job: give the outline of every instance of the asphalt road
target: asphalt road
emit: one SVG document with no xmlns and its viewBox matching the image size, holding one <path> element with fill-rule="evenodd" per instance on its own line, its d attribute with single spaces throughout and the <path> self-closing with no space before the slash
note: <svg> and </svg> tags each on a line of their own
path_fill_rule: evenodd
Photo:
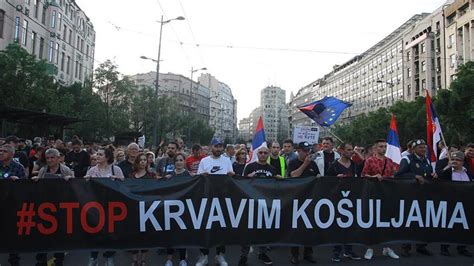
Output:
<svg viewBox="0 0 474 266">
<path fill-rule="evenodd" d="M 355 261 L 344 259 L 339 263 L 335 263 L 331 262 L 332 254 L 332 247 L 320 247 L 314 248 L 315 256 L 317 260 L 317 264 L 311 264 L 301 261 L 301 265 L 364 265 L 430 265 L 465 265 L 474 266 L 474 258 L 470 258 L 462 257 L 456 253 L 455 247 L 451 247 L 452 257 L 446 257 L 439 255 L 439 244 L 432 244 L 427 247 L 436 255 L 431 257 L 420 255 L 415 253 L 409 258 L 403 258 L 395 260 L 381 255 L 382 246 L 374 247 L 375 254 L 374 258 L 370 261 L 365 260 Z M 289 261 L 290 257 L 289 248 L 273 248 L 268 254 L 273 260 L 273 265 L 280 265 L 282 266 L 291 265 Z M 76 266 L 86 266 L 89 258 L 89 252 L 83 251 L 67 253 L 65 260 L 65 265 Z M 166 255 L 159 255 L 155 249 L 147 253 L 147 265 L 164 265 L 166 260 Z M 230 266 L 237 265 L 240 255 L 240 247 L 234 246 L 227 248 L 226 258 Z M 131 254 L 125 251 L 119 251 L 115 257 L 115 265 L 120 266 L 130 266 L 132 262 Z M 21 265 L 35 265 L 35 254 L 30 253 L 28 254 L 22 254 Z M 188 257 L 189 265 L 194 265 L 200 252 L 196 249 L 188 250 Z M 249 265 L 265 265 L 257 260 L 257 252 L 258 249 L 254 249 L 254 252 L 249 255 Z M 0 254 L 0 266 L 9 265 L 7 261 L 8 257 L 6 254 Z M 365 247 L 359 246 L 355 246 L 354 251 L 362 257 L 365 252 Z M 211 249 L 209 265 L 214 265 L 213 260 L 215 254 L 213 249 Z M 392 246 L 399 255 L 400 253 L 400 246 Z M 174 261 L 174 265 L 178 265 L 178 256 L 176 253 Z M 104 265 L 104 259 L 100 257 L 100 265 Z M 474 251 L 474 247 L 469 247 L 470 251 Z M 53 254 L 49 254 L 50 259 Z"/>
</svg>

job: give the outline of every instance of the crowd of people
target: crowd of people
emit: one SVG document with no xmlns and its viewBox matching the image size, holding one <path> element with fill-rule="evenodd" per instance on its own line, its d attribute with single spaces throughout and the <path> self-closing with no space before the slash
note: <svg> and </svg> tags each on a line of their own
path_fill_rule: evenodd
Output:
<svg viewBox="0 0 474 266">
<path fill-rule="evenodd" d="M 244 176 L 250 178 L 288 178 L 322 176 L 332 176 L 342 178 L 372 178 L 381 181 L 385 179 L 401 177 L 414 179 L 421 184 L 439 179 L 462 182 L 470 182 L 474 176 L 474 144 L 468 144 L 462 148 L 454 146 L 446 147 L 440 146 L 440 157 L 434 171 L 426 156 L 427 146 L 423 139 L 411 140 L 402 154 L 403 158 L 399 166 L 386 156 L 387 144 L 385 140 L 375 140 L 372 144 L 365 147 L 343 142 L 335 149 L 333 139 L 329 137 L 322 139 L 321 143 L 311 145 L 305 142 L 295 144 L 290 140 L 286 140 L 281 144 L 275 141 L 267 142 L 267 147 L 261 147 L 256 151 L 257 157 L 254 162 L 248 163 L 250 152 L 246 144 L 225 145 L 220 139 L 214 138 L 209 146 L 193 145 L 189 150 L 179 138 L 167 144 L 164 150 L 160 148 L 156 152 L 140 148 L 138 144 L 132 142 L 126 147 L 103 146 L 94 144 L 86 145 L 76 136 L 66 143 L 59 139 L 37 137 L 32 141 L 9 135 L 0 146 L 0 177 L 6 179 L 30 179 L 36 182 L 45 178 L 62 178 L 68 180 L 72 178 L 109 178 L 120 181 L 126 178 L 144 178 L 165 179 L 204 175 L 213 175 Z M 332 261 L 339 262 L 344 258 L 358 260 L 363 259 L 353 251 L 350 245 L 334 246 Z M 130 251 L 134 265 L 145 265 L 147 249 Z M 273 263 L 268 254 L 269 247 L 258 247 L 258 259 L 267 266 Z M 219 265 L 224 266 L 228 265 L 225 256 L 226 248 L 220 245 L 216 250 L 215 262 Z M 290 262 L 296 265 L 300 263 L 300 248 L 293 246 L 290 250 Z M 195 265 L 201 266 L 209 264 L 209 249 L 201 249 L 201 254 Z M 316 263 L 312 247 L 303 247 L 303 260 L 312 263 Z M 251 246 L 242 246 L 239 266 L 247 265 L 247 259 Z M 426 244 L 416 244 L 416 252 L 430 257 L 433 253 L 428 249 Z M 383 247 L 383 255 L 399 260 L 399 256 L 391 247 Z M 188 262 L 185 249 L 179 249 L 179 266 L 187 266 Z M 114 265 L 114 251 L 107 251 L 103 253 L 107 265 Z M 47 254 L 41 253 L 36 255 L 37 265 L 47 265 Z M 458 246 L 457 250 L 460 255 L 472 257 L 472 253 L 464 246 Z M 54 253 L 55 265 L 63 265 L 64 253 Z M 98 265 L 98 252 L 92 252 L 89 261 L 90 266 Z M 20 258 L 19 254 L 10 254 L 9 261 L 12 265 L 19 265 Z M 405 244 L 402 248 L 401 256 L 410 257 L 411 244 Z M 174 250 L 168 248 L 166 266 L 172 266 Z M 449 246 L 441 245 L 440 255 L 450 256 Z M 369 247 L 363 257 L 367 260 L 371 260 L 375 251 Z"/>
</svg>

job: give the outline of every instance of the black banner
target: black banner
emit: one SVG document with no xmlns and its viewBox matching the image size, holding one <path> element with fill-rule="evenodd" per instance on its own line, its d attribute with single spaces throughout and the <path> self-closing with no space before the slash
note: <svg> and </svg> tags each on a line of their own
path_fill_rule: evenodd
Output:
<svg viewBox="0 0 474 266">
<path fill-rule="evenodd" d="M 123 249 L 165 247 L 210 247 L 218 245 L 276 245 L 280 246 L 334 244 L 339 243 L 360 243 L 370 245 L 387 242 L 433 242 L 474 244 L 474 235 L 471 228 L 474 222 L 474 208 L 473 183 L 435 182 L 421 185 L 412 180 L 388 180 L 381 182 L 362 179 L 312 178 L 287 179 L 283 180 L 234 178 L 225 176 L 208 176 L 210 177 L 178 178 L 167 180 L 142 180 L 128 179 L 122 182 L 108 179 L 82 180 L 57 180 L 47 179 L 34 182 L 27 180 L 0 180 L 0 236 L 0 252 L 15 252 L 90 249 Z"/>
</svg>

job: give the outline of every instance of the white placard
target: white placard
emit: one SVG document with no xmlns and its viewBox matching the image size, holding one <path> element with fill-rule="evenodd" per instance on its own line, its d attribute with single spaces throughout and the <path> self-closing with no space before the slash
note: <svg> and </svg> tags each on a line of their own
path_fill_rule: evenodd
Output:
<svg viewBox="0 0 474 266">
<path fill-rule="evenodd" d="M 296 144 L 305 141 L 311 144 L 319 143 L 319 129 L 318 127 L 304 126 L 297 126 L 299 127 L 294 127 L 293 132 L 293 142 Z"/>
</svg>

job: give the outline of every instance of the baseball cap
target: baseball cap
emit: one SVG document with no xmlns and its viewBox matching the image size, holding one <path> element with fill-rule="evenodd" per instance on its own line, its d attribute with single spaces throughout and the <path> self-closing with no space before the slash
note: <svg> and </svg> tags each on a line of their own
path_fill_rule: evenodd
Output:
<svg viewBox="0 0 474 266">
<path fill-rule="evenodd" d="M 463 152 L 461 151 L 455 151 L 457 152 L 452 152 L 451 154 L 451 158 L 453 159 L 457 159 L 464 160 L 465 158 L 465 156 Z"/>
<path fill-rule="evenodd" d="M 301 142 L 299 143 L 297 148 L 300 149 L 310 150 L 311 149 L 311 145 L 307 142 Z"/>
<path fill-rule="evenodd" d="M 418 140 L 413 140 L 412 144 L 412 148 L 414 148 L 420 145 L 426 145 L 426 142 L 422 139 L 416 139 Z"/>
<path fill-rule="evenodd" d="M 223 141 L 221 139 L 217 138 L 213 138 L 211 142 L 211 145 L 215 146 L 218 145 L 223 145 Z"/>
</svg>

